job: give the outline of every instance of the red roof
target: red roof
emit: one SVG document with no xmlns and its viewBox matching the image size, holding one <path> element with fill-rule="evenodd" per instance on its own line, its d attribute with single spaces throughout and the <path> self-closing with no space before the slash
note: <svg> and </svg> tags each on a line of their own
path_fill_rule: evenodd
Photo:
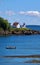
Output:
<svg viewBox="0 0 40 65">
<path fill-rule="evenodd" d="M 18 22 L 14 22 L 13 25 L 13 26 L 17 26 L 19 23 Z"/>
</svg>

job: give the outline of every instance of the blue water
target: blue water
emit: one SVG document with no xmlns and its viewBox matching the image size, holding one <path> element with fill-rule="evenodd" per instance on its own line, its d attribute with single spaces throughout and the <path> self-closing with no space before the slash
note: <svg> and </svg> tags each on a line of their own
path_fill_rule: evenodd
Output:
<svg viewBox="0 0 40 65">
<path fill-rule="evenodd" d="M 40 60 L 40 58 L 4 58 L 1 56 L 16 56 L 25 55 L 23 56 L 28 55 L 40 55 L 40 35 L 28 35 L 30 36 L 26 35 L 17 35 L 19 36 L 15 35 L 11 35 L 13 36 L 3 36 L 5 37 L 1 36 L 0 39 L 0 65 L 40 65 L 40 63 L 23 63 L 30 60 L 34 60 L 32 59 L 36 60 Z M 16 46 L 16 49 L 6 49 L 7 46 Z"/>
<path fill-rule="evenodd" d="M 28 25 L 25 27 L 27 27 L 33 30 L 40 30 L 40 25 Z"/>
</svg>

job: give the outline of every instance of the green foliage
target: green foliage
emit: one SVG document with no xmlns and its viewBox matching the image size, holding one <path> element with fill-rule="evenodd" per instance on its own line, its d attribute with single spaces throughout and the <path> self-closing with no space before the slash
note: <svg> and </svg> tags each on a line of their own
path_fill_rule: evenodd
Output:
<svg viewBox="0 0 40 65">
<path fill-rule="evenodd" d="M 3 31 L 3 28 L 0 28 L 0 31 Z"/>
<path fill-rule="evenodd" d="M 0 27 L 4 29 L 4 30 L 8 30 L 9 26 L 8 20 L 6 20 L 0 17 Z"/>
<path fill-rule="evenodd" d="M 11 24 L 9 22 L 8 29 L 10 32 L 11 30 Z"/>
<path fill-rule="evenodd" d="M 21 31 L 26 31 L 31 29 L 28 28 L 13 28 L 10 30 L 14 31 L 18 31 L 16 32 Z"/>
</svg>

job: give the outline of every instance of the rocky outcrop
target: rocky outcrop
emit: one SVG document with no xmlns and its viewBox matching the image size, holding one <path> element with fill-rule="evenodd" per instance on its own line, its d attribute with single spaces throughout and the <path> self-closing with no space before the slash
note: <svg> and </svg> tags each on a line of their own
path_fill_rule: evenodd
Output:
<svg viewBox="0 0 40 65">
<path fill-rule="evenodd" d="M 34 60 L 36 59 L 24 62 L 25 63 L 40 63 L 40 60 Z"/>
<path fill-rule="evenodd" d="M 40 31 L 32 30 L 23 30 L 25 31 L 22 30 L 20 31 L 0 31 L 0 36 L 3 35 L 33 35 L 36 34 L 34 35 L 40 34 Z"/>
<path fill-rule="evenodd" d="M 40 31 L 30 30 L 26 30 L 28 31 L 21 31 L 15 32 L 17 31 L 12 31 L 12 34 L 19 35 L 29 35 L 40 34 Z"/>
<path fill-rule="evenodd" d="M 7 31 L 3 31 L 5 30 L 1 31 L 0 32 L 0 36 L 5 35 L 11 35 L 13 33 L 10 31 L 11 32 Z"/>
</svg>

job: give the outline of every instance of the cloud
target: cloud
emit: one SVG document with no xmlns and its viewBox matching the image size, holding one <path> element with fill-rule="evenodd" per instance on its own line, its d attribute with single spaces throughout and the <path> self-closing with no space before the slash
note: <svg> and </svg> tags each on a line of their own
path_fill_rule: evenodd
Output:
<svg viewBox="0 0 40 65">
<path fill-rule="evenodd" d="M 29 11 L 23 12 L 25 11 L 20 11 L 19 14 L 29 15 L 34 16 L 40 16 L 40 12 L 38 11 Z"/>
<path fill-rule="evenodd" d="M 16 12 L 15 14 L 15 12 L 11 10 L 7 10 L 7 11 L 2 12 L 4 11 L 0 11 L 0 14 L 4 14 L 10 16 L 12 16 L 16 14 L 17 16 L 17 14 L 26 15 L 32 16 L 36 16 L 40 17 L 40 12 L 38 11 L 21 11 L 18 13 Z"/>
<path fill-rule="evenodd" d="M 9 16 L 11 16 L 15 14 L 14 12 L 9 10 L 10 11 L 6 11 L 5 14 Z"/>
<path fill-rule="evenodd" d="M 40 16 L 40 12 L 38 11 L 28 11 L 25 13 L 31 15 L 36 16 Z"/>
<path fill-rule="evenodd" d="M 25 14 L 25 12 L 24 11 L 20 11 L 19 14 Z"/>
</svg>

